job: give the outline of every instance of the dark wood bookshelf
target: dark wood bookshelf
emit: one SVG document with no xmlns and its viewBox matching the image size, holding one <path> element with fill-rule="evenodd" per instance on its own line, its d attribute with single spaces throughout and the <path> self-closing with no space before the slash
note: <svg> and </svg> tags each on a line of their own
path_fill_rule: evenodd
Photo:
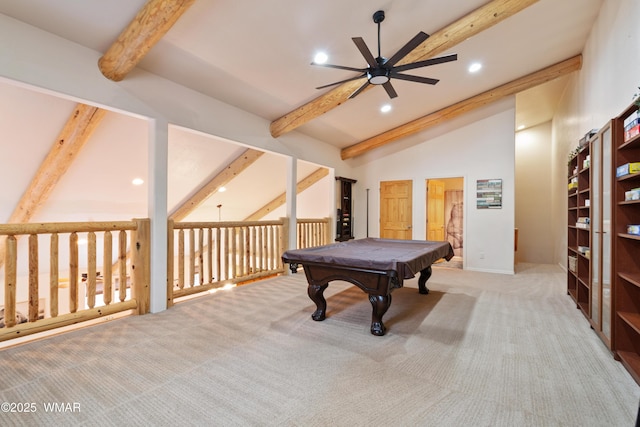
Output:
<svg viewBox="0 0 640 427">
<path fill-rule="evenodd" d="M 628 225 L 640 225 L 640 200 L 625 200 L 625 193 L 636 188 L 640 188 L 640 173 L 632 173 L 616 178 L 614 187 L 615 245 L 615 261 L 614 265 L 615 277 L 614 308 L 615 308 L 613 350 L 618 358 L 636 381 L 640 384 L 640 236 L 626 232 Z M 639 108 L 635 105 L 631 105 L 614 120 L 614 168 L 628 163 L 640 162 L 640 134 L 625 141 L 624 121 Z"/>
</svg>

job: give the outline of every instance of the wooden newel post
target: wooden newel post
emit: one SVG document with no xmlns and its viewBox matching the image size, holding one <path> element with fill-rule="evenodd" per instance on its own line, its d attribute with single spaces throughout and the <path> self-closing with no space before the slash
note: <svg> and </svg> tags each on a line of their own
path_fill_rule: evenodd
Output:
<svg viewBox="0 0 640 427">
<path fill-rule="evenodd" d="M 322 243 L 320 244 L 325 245 L 331 243 L 333 238 L 334 232 L 332 229 L 332 219 L 329 217 L 325 217 L 324 219 L 323 217 L 324 225 L 324 230 L 325 232 L 323 237 L 324 239 Z"/>
<path fill-rule="evenodd" d="M 132 297 L 137 301 L 137 314 L 145 314 L 149 312 L 150 304 L 150 219 L 134 219 L 137 223 L 137 228 L 132 232 L 131 239 L 131 256 L 132 254 L 131 263 L 133 284 L 132 289 Z"/>
<path fill-rule="evenodd" d="M 167 297 L 167 308 L 174 306 L 173 297 L 174 268 L 174 220 L 169 219 L 167 229 Z"/>
<path fill-rule="evenodd" d="M 282 265 L 281 256 L 282 254 L 289 249 L 289 229 L 290 231 L 289 222 L 289 217 L 281 217 L 280 219 L 282 222 L 281 232 L 279 238 L 280 244 L 278 245 L 280 249 L 279 253 L 276 254 L 276 258 L 275 262 L 278 267 Z M 285 269 L 285 274 L 289 274 L 287 269 Z"/>
</svg>

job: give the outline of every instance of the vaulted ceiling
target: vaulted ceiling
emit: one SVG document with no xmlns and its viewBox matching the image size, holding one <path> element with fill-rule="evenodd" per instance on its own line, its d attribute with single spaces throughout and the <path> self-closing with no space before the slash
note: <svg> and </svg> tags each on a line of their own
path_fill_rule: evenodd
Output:
<svg viewBox="0 0 640 427">
<path fill-rule="evenodd" d="M 235 0 L 109 0 L 26 0 L 0 2 L 0 13 L 105 54 L 100 64 L 105 75 L 114 80 L 125 79 L 138 67 L 272 121 L 273 136 L 296 130 L 342 149 L 343 158 L 353 157 L 381 143 L 385 144 L 484 103 L 517 93 L 517 125 L 533 126 L 550 119 L 564 84 L 563 76 L 580 67 L 580 54 L 603 0 L 412 0 L 342 1 L 279 0 L 272 2 Z M 132 188 L 123 180 L 146 175 L 145 125 L 141 120 L 109 112 L 52 193 L 48 209 L 67 219 L 79 202 L 90 212 L 93 220 L 115 206 L 125 215 L 144 215 L 144 188 Z M 0 221 L 6 222 L 77 105 L 68 100 L 0 81 L 0 126 L 3 132 L 1 177 L 16 184 L 3 193 Z M 412 74 L 441 80 L 435 85 L 393 80 L 398 97 L 390 100 L 382 87 L 374 86 L 352 99 L 347 98 L 362 81 L 321 90 L 315 87 L 353 77 L 355 72 L 309 65 L 317 51 L 325 50 L 331 63 L 360 68 L 367 66 L 351 38 L 362 37 L 372 52 L 377 53 L 377 28 L 371 17 L 376 10 L 385 10 L 386 18 L 381 25 L 381 56 L 390 57 L 421 30 L 432 36 L 407 57 L 404 62 L 457 53 L 458 61 L 412 70 Z M 170 136 L 171 164 L 174 179 L 169 189 L 170 209 L 177 209 L 244 152 L 243 148 L 183 129 L 173 129 Z M 254 187 L 263 175 L 278 158 L 268 154 L 243 172 L 246 185 Z M 114 140 L 121 144 L 128 157 L 117 176 L 108 170 L 108 164 L 121 164 L 113 157 Z M 278 196 L 285 186 L 280 184 L 271 191 L 263 191 L 264 204 Z M 299 180 L 317 170 L 317 164 L 299 167 Z M 113 200 L 113 182 L 123 179 L 117 202 Z M 484 64 L 479 73 L 471 74 L 467 69 L 473 61 Z M 247 217 L 262 205 L 257 205 L 237 215 Z M 392 112 L 380 113 L 380 106 L 389 102 Z M 131 22 L 139 34 L 129 34 Z M 102 180 L 92 185 L 88 183 L 90 177 Z M 7 146 L 6 140 L 25 142 Z M 40 126 L 30 126 L 36 119 Z"/>
</svg>

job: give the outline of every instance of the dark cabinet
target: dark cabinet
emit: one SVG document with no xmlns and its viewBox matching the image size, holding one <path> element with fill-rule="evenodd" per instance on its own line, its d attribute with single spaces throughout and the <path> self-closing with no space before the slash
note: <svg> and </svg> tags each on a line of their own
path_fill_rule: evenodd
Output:
<svg viewBox="0 0 640 427">
<path fill-rule="evenodd" d="M 338 187 L 336 192 L 338 196 L 337 207 L 336 241 L 346 241 L 354 238 L 353 231 L 353 208 L 352 185 L 356 183 L 356 180 L 342 177 L 336 177 Z"/>
</svg>

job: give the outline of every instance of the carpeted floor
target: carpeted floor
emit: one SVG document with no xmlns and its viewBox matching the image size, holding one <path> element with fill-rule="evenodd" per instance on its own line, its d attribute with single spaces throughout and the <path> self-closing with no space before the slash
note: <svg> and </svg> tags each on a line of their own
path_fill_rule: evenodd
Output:
<svg viewBox="0 0 640 427">
<path fill-rule="evenodd" d="M 566 294 L 564 272 L 554 265 L 519 265 L 514 276 L 436 267 L 428 284 L 431 294 L 419 295 L 415 279 L 393 293 L 393 302 L 384 319 L 389 332 L 381 338 L 369 334 L 371 306 L 363 291 L 342 282 L 332 283 L 327 290 L 328 319 L 315 323 L 310 317 L 315 305 L 306 296 L 306 281 L 303 274 L 279 277 L 188 301 L 161 313 L 122 319 L 0 351 L 0 402 L 14 402 L 12 410 L 36 409 L 30 413 L 1 412 L 0 425 L 50 425 L 120 426 L 124 425 L 305 426 L 359 426 L 382 425 L 411 426 L 633 426 L 640 397 L 640 389 L 620 364 L 615 361 Z M 53 409 L 45 404 L 65 404 Z"/>
</svg>

